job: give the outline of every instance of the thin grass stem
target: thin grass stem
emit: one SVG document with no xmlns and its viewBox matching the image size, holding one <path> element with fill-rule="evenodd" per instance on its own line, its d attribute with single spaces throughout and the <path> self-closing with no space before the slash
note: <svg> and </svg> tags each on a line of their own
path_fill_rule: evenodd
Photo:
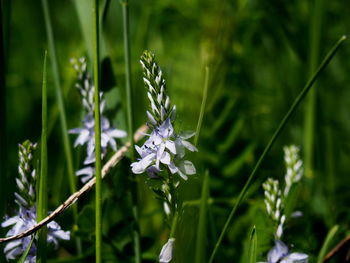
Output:
<svg viewBox="0 0 350 263">
<path fill-rule="evenodd" d="M 127 111 L 128 129 L 129 141 L 131 142 L 130 153 L 130 158 L 133 162 L 135 158 L 134 143 L 133 135 L 134 129 L 134 122 L 133 109 L 132 90 L 131 79 L 130 44 L 129 21 L 129 1 L 125 0 L 121 1 L 123 16 L 123 28 L 124 48 L 125 70 L 126 89 L 127 103 Z M 140 263 L 141 261 L 140 233 L 138 221 L 139 221 L 138 201 L 137 182 L 135 175 L 131 173 L 132 182 L 131 183 L 132 205 L 132 210 L 134 219 L 133 236 L 134 246 L 135 262 Z"/>
<path fill-rule="evenodd" d="M 227 219 L 219 237 L 216 243 L 213 251 L 210 258 L 209 263 L 212 263 L 219 248 L 229 225 L 231 222 L 234 214 L 244 198 L 252 180 L 257 172 L 262 162 L 267 154 L 270 150 L 274 143 L 281 133 L 283 129 L 286 125 L 288 121 L 297 108 L 300 103 L 304 98 L 312 87 L 316 80 L 324 70 L 332 59 L 336 53 L 339 48 L 345 40 L 347 36 L 342 36 L 331 49 L 326 56 L 318 68 L 318 69 L 310 79 L 295 100 L 282 120 L 271 138 L 257 162 L 244 186 L 239 195 L 237 202 L 231 211 Z"/>
<path fill-rule="evenodd" d="M 61 132 L 63 140 L 64 151 L 67 164 L 68 176 L 70 191 L 72 193 L 76 192 L 76 178 L 74 173 L 72 153 L 71 150 L 71 146 L 68 134 L 66 115 L 61 87 L 59 72 L 58 62 L 57 58 L 51 19 L 48 2 L 47 0 L 41 0 L 45 21 L 45 25 L 47 37 L 51 64 L 54 83 L 55 90 L 55 94 L 58 106 L 60 119 L 61 128 Z M 73 212 L 74 227 L 77 227 L 78 209 L 75 203 L 72 208 Z M 79 238 L 76 238 L 77 249 L 79 254 L 82 254 L 81 247 L 81 242 Z"/>
<path fill-rule="evenodd" d="M 45 51 L 44 61 L 43 68 L 42 91 L 42 122 L 41 145 L 41 152 L 40 171 L 39 182 L 37 210 L 37 221 L 39 222 L 47 216 L 48 212 L 47 189 L 48 184 L 47 175 L 48 166 L 47 155 L 47 87 L 46 83 L 47 77 L 46 71 L 47 57 L 47 51 Z M 40 263 L 46 263 L 46 253 L 47 227 L 43 227 L 39 232 L 37 258 Z"/>
<path fill-rule="evenodd" d="M 95 216 L 96 224 L 95 228 L 96 238 L 96 263 L 102 263 L 102 182 L 101 167 L 102 169 L 101 160 L 101 140 L 100 107 L 100 93 L 99 89 L 100 81 L 99 58 L 99 0 L 94 0 L 92 9 L 93 25 L 93 49 L 94 85 L 94 109 L 95 131 L 95 152 L 96 160 L 95 164 L 96 172 L 96 189 Z"/>
<path fill-rule="evenodd" d="M 313 176 L 314 164 L 314 155 L 316 116 L 316 111 L 317 89 L 312 89 L 306 101 L 305 115 L 304 124 L 304 150 L 305 154 L 304 159 L 305 175 L 309 178 Z M 312 74 L 317 68 L 319 62 L 320 46 L 320 38 L 322 27 L 322 19 L 324 11 L 324 0 L 315 0 L 313 8 L 312 7 L 313 12 L 310 31 L 310 65 L 309 74 Z"/>
<path fill-rule="evenodd" d="M 205 108 L 207 97 L 209 82 L 209 75 L 210 71 L 208 65 L 205 69 L 205 82 L 203 91 L 203 95 L 202 100 L 200 112 L 195 135 L 194 142 L 195 146 L 199 145 L 198 144 L 199 135 L 203 120 L 204 112 L 205 112 Z"/>
<path fill-rule="evenodd" d="M 209 193 L 209 174 L 208 170 L 206 170 L 204 178 L 202 188 L 201 199 L 199 213 L 199 220 L 197 229 L 196 246 L 195 262 L 200 263 L 205 262 L 205 257 L 206 253 L 205 251 L 207 231 L 207 212 Z"/>
<path fill-rule="evenodd" d="M 6 117 L 6 81 L 5 82 L 6 74 L 5 49 L 5 42 L 3 26 L 4 22 L 2 6 L 0 3 L 0 193 L 1 191 L 0 200 L 0 216 L 3 217 L 5 212 L 5 207 L 7 196 L 7 191 L 8 185 L 6 184 L 7 180 L 7 140 Z M 0 262 L 5 262 L 5 258 L 0 254 Z M 3 229 L 0 229 L 0 234 L 3 235 Z"/>
</svg>

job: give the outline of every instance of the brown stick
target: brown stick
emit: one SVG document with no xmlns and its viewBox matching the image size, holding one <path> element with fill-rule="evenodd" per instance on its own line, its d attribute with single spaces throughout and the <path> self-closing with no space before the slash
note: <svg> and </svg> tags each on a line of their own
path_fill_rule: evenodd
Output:
<svg viewBox="0 0 350 263">
<path fill-rule="evenodd" d="M 326 262 L 330 260 L 336 253 L 340 251 L 340 250 L 346 243 L 350 241 L 350 235 L 349 235 L 346 237 L 335 246 L 328 254 L 324 257 L 323 262 Z"/>
<path fill-rule="evenodd" d="M 85 193 L 89 191 L 96 183 L 96 178 L 93 178 L 84 185 L 81 189 L 74 193 L 63 203 L 58 207 L 48 216 L 31 228 L 17 235 L 11 236 L 4 238 L 0 238 L 0 243 L 16 240 L 32 234 L 53 220 L 81 197 Z M 130 142 L 127 142 L 124 146 L 117 151 L 102 168 L 102 178 L 104 178 L 107 173 L 124 157 L 130 146 Z M 135 142 L 139 141 L 144 135 L 147 131 L 147 126 L 143 125 L 135 132 L 134 137 Z"/>
</svg>

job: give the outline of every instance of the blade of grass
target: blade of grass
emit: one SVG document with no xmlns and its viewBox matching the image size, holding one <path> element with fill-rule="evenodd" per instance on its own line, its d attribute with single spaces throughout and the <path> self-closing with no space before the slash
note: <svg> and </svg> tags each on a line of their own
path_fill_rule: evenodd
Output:
<svg viewBox="0 0 350 263">
<path fill-rule="evenodd" d="M 31 239 L 31 240 L 26 249 L 22 255 L 19 259 L 17 263 L 24 263 L 26 258 L 27 257 L 29 253 L 35 238 L 34 239 L 34 234 L 32 238 Z"/>
<path fill-rule="evenodd" d="M 313 85 L 316 80 L 319 76 L 324 70 L 332 59 L 341 45 L 345 40 L 347 36 L 342 36 L 331 49 L 326 56 L 318 68 L 318 69 L 310 79 L 302 90 L 297 97 L 280 123 L 261 155 L 252 171 L 239 195 L 237 202 L 231 211 L 227 219 L 220 235 L 216 243 L 213 251 L 210 258 L 209 263 L 212 263 L 225 234 L 229 225 L 231 222 L 234 214 L 244 198 L 252 180 L 253 179 L 261 164 L 267 154 L 280 134 L 290 118 Z"/>
<path fill-rule="evenodd" d="M 322 263 L 326 254 L 330 247 L 331 242 L 333 239 L 339 228 L 338 225 L 334 225 L 328 233 L 326 238 L 319 253 L 317 263 Z"/>
<path fill-rule="evenodd" d="M 248 263 L 256 263 L 257 247 L 257 239 L 256 228 L 255 225 L 252 229 L 250 236 L 249 247 L 249 252 L 248 257 L 249 255 L 249 259 Z"/>
<path fill-rule="evenodd" d="M 127 0 L 121 1 L 123 17 L 123 27 L 124 49 L 125 69 L 126 85 L 127 107 L 128 132 L 129 136 L 129 141 L 131 142 L 130 149 L 130 156 L 132 162 L 135 158 L 134 149 L 134 141 L 133 137 L 134 125 L 133 106 L 132 95 L 131 74 L 130 51 L 130 44 L 129 21 L 129 3 Z M 134 219 L 133 234 L 135 261 L 136 263 L 140 263 L 141 261 L 140 233 L 138 221 L 139 221 L 138 202 L 137 184 L 137 180 L 134 174 L 131 174 L 132 181 L 131 183 L 132 205 L 132 210 Z"/>
<path fill-rule="evenodd" d="M 204 86 L 203 95 L 200 112 L 195 135 L 194 142 L 195 146 L 199 145 L 198 144 L 199 135 L 202 124 L 205 108 L 207 97 L 209 82 L 209 75 L 210 71 L 208 65 L 205 69 L 205 82 Z"/>
<path fill-rule="evenodd" d="M 3 217 L 5 213 L 5 207 L 7 195 L 7 170 L 6 166 L 7 162 L 7 148 L 6 144 L 7 140 L 6 138 L 7 134 L 6 129 L 6 84 L 5 79 L 6 75 L 5 52 L 5 41 L 3 27 L 4 23 L 2 6 L 2 2 L 0 2 L 0 193 L 1 191 L 0 200 L 0 217 Z M 0 256 L 1 263 L 4 259 L 3 256 Z M 3 229 L 0 229 L 0 234 L 3 235 Z"/>
<path fill-rule="evenodd" d="M 68 135 L 66 115 L 65 110 L 61 87 L 56 51 L 53 32 L 52 28 L 51 19 L 48 2 L 47 0 L 41 0 L 44 15 L 47 38 L 53 77 L 54 80 L 55 94 L 59 110 L 60 121 L 61 125 L 61 132 L 63 140 L 63 143 L 68 172 L 68 176 L 70 188 L 70 192 L 72 193 L 76 192 L 76 178 L 74 172 L 72 154 L 70 141 Z M 76 204 L 73 204 L 72 209 L 73 211 L 74 229 L 77 228 L 78 210 Z M 79 238 L 76 238 L 76 242 L 78 253 L 81 254 L 81 242 Z"/>
<path fill-rule="evenodd" d="M 96 225 L 95 229 L 96 235 L 96 263 L 102 263 L 102 194 L 101 157 L 101 140 L 100 107 L 100 95 L 99 86 L 100 82 L 99 61 L 99 11 L 98 0 L 93 0 L 92 12 L 93 22 L 93 56 L 94 78 L 94 109 L 95 131 L 95 156 L 96 160 L 95 164 L 96 172 L 96 200 L 95 215 Z"/>
<path fill-rule="evenodd" d="M 305 170 L 305 174 L 308 178 L 313 176 L 314 155 L 315 135 L 316 116 L 316 112 L 317 89 L 311 90 L 306 102 L 306 109 L 304 123 L 304 134 Z M 314 5 L 312 9 L 313 13 L 312 18 L 310 32 L 310 73 L 311 74 L 316 70 L 319 62 L 320 44 L 320 38 L 322 27 L 322 18 L 324 11 L 324 0 L 315 0 Z"/>
<path fill-rule="evenodd" d="M 38 222 L 45 218 L 48 214 L 47 193 L 47 165 L 48 167 L 47 160 L 47 89 L 46 80 L 47 78 L 46 73 L 47 51 L 45 51 L 44 61 L 43 68 L 42 91 L 42 122 L 41 145 L 41 159 L 40 166 L 39 187 L 37 205 L 37 220 Z M 46 263 L 46 248 L 47 232 L 47 228 L 43 227 L 39 232 L 38 241 L 38 251 L 37 258 L 40 263 Z"/>
<path fill-rule="evenodd" d="M 195 262 L 198 263 L 205 262 L 205 257 L 206 253 L 205 246 L 206 248 L 207 224 L 207 211 L 209 192 L 209 174 L 208 170 L 206 170 L 204 178 L 202 188 L 201 199 L 199 213 L 199 220 L 197 229 L 196 248 L 196 253 Z"/>
</svg>

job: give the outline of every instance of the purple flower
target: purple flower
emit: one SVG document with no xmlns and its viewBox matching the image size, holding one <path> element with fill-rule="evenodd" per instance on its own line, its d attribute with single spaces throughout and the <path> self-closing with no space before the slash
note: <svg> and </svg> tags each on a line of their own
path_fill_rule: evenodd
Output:
<svg viewBox="0 0 350 263">
<path fill-rule="evenodd" d="M 266 262 L 259 262 L 262 263 L 307 263 L 308 261 L 308 255 L 307 255 L 303 253 L 290 253 L 287 246 L 281 241 L 280 240 L 276 240 L 275 242 L 275 246 L 269 251 L 268 256 L 268 261 Z"/>
<path fill-rule="evenodd" d="M 159 256 L 159 262 L 162 263 L 169 263 L 172 259 L 173 255 L 173 251 L 175 242 L 175 238 L 170 238 L 164 246 L 163 246 Z"/>
<path fill-rule="evenodd" d="M 4 221 L 1 223 L 1 227 L 6 228 L 11 227 L 5 236 L 10 236 L 17 235 L 36 225 L 36 201 L 35 196 L 36 174 L 32 166 L 33 151 L 34 151 L 37 145 L 27 141 L 19 145 L 19 157 L 20 161 L 19 168 L 19 176 L 16 180 L 19 193 L 15 192 L 15 202 L 19 205 L 18 214 L 12 217 L 6 217 Z M 28 236 L 21 239 L 12 241 L 6 244 L 4 251 L 7 260 L 16 259 L 22 255 L 29 245 L 34 235 Z M 56 249 L 58 246 L 58 239 L 66 240 L 70 239 L 70 231 L 63 231 L 59 225 L 53 221 L 48 224 L 48 233 L 47 237 L 48 243 L 53 243 Z M 28 263 L 36 263 L 36 246 L 33 242 L 25 262 Z"/>
<path fill-rule="evenodd" d="M 168 168 L 172 174 L 178 173 L 183 179 L 187 180 L 187 175 L 191 175 L 196 173 L 194 165 L 189 161 L 181 159 L 185 156 L 185 148 L 194 151 L 198 150 L 194 146 L 185 140 L 193 136 L 177 136 L 174 131 L 170 118 L 167 118 L 160 126 L 155 128 L 147 140 L 142 147 L 136 146 L 135 147 L 141 158 L 138 161 L 131 164 L 133 173 L 140 174 L 146 171 L 150 177 L 156 177 L 158 173 L 162 171 L 161 164 Z"/>
<path fill-rule="evenodd" d="M 94 101 L 94 87 L 90 75 L 87 71 L 86 58 L 81 58 L 79 59 L 72 59 L 71 61 L 75 70 L 77 71 L 79 80 L 75 87 L 80 91 L 83 106 L 87 113 L 83 121 L 83 127 L 69 130 L 69 133 L 78 135 L 77 139 L 75 140 L 74 147 L 87 145 L 87 155 L 84 161 L 84 165 L 89 165 L 76 172 L 76 176 L 82 176 L 80 180 L 84 183 L 91 179 L 95 173 L 94 165 L 95 161 L 95 138 Z M 101 118 L 101 143 L 102 159 L 106 152 L 109 145 L 115 152 L 117 149 L 117 144 L 115 139 L 125 137 L 128 135 L 125 131 L 117 129 L 111 126 L 109 121 L 106 117 L 102 115 L 106 104 L 103 98 L 103 92 L 100 93 L 101 102 L 100 106 Z"/>
</svg>

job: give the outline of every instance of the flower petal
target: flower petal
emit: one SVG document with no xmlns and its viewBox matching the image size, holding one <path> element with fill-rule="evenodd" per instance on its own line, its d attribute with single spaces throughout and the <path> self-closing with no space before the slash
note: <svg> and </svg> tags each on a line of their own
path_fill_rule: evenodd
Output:
<svg viewBox="0 0 350 263">
<path fill-rule="evenodd" d="M 176 154 L 176 147 L 175 142 L 174 142 L 170 140 L 166 140 L 165 145 L 167 149 L 169 149 L 170 152 L 174 154 Z"/>
<path fill-rule="evenodd" d="M 268 262 L 271 263 L 276 263 L 287 255 L 288 255 L 288 248 L 282 241 L 278 240 L 275 241 L 275 246 L 269 251 L 268 256 Z"/>
<path fill-rule="evenodd" d="M 308 261 L 308 255 L 307 255 L 303 253 L 291 253 L 282 260 L 281 263 L 307 263 Z"/>
<path fill-rule="evenodd" d="M 170 238 L 167 242 L 162 248 L 159 258 L 159 262 L 162 263 L 167 263 L 171 261 L 173 256 L 173 252 L 175 240 L 175 238 Z"/>
<path fill-rule="evenodd" d="M 192 152 L 197 152 L 198 150 L 196 147 L 187 141 L 183 140 L 182 143 L 184 146 L 186 148 Z"/>
</svg>

